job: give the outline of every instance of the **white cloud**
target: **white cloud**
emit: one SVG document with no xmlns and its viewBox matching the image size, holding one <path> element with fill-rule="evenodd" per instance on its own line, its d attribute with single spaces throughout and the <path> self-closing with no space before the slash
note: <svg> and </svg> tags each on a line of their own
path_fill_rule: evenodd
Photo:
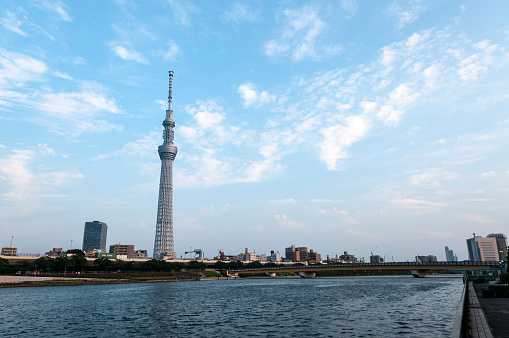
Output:
<svg viewBox="0 0 509 338">
<path fill-rule="evenodd" d="M 282 215 L 275 215 L 275 217 L 277 224 L 283 228 L 290 228 L 288 229 L 297 228 L 302 228 L 306 227 L 306 225 L 302 223 L 294 221 L 288 218 L 285 214 L 280 214 Z"/>
<path fill-rule="evenodd" d="M 230 23 L 239 24 L 245 22 L 259 22 L 261 19 L 261 14 L 260 10 L 256 10 L 254 9 L 246 3 L 234 2 L 225 12 L 222 18 L 226 23 Z"/>
<path fill-rule="evenodd" d="M 294 199 L 283 199 L 281 200 L 267 200 L 267 203 L 271 205 L 284 205 L 291 204 L 295 204 L 298 202 Z"/>
<path fill-rule="evenodd" d="M 47 72 L 48 68 L 44 62 L 23 54 L 8 51 L 0 48 L 0 85 L 17 87 L 28 81 L 35 81 L 39 80 L 41 75 Z"/>
<path fill-rule="evenodd" d="M 154 158 L 154 153 L 157 148 L 162 142 L 161 137 L 161 132 L 156 131 L 152 131 L 147 135 L 135 141 L 130 142 L 126 143 L 122 149 L 118 153 L 119 155 L 128 156 L 133 156 L 143 158 Z"/>
<path fill-rule="evenodd" d="M 40 0 L 33 3 L 36 6 L 40 8 L 44 8 L 48 9 L 56 14 L 60 19 L 68 22 L 72 22 L 73 18 L 68 14 L 66 8 L 65 10 L 66 5 L 61 2 L 63 1 L 57 0 Z"/>
<path fill-rule="evenodd" d="M 14 13 L 10 12 L 11 11 L 6 11 L 7 17 L 1 18 L 0 19 L 0 24 L 5 27 L 5 28 L 22 36 L 26 37 L 29 35 L 21 29 L 23 22 L 17 19 Z"/>
<path fill-rule="evenodd" d="M 319 132 L 323 135 L 323 140 L 320 145 L 320 158 L 326 163 L 329 170 L 336 170 L 337 166 L 337 161 L 341 159 L 347 158 L 347 154 L 346 149 L 354 143 L 360 141 L 366 134 L 369 128 L 369 122 L 367 118 L 363 116 L 352 116 L 345 118 L 344 125 L 340 124 L 322 128 Z"/>
<path fill-rule="evenodd" d="M 409 212 L 413 214 L 426 214 L 439 212 L 442 208 L 447 206 L 447 204 L 439 202 L 433 202 L 424 200 L 408 199 L 398 199 L 396 200 L 391 200 L 390 203 L 398 209 Z"/>
<path fill-rule="evenodd" d="M 363 237 L 373 239 L 380 239 L 383 237 L 381 236 L 376 234 L 370 233 L 365 233 L 349 229 L 348 231 L 347 229 L 347 233 L 354 235 Z"/>
<path fill-rule="evenodd" d="M 163 56 L 164 60 L 169 61 L 175 61 L 180 54 L 181 52 L 179 47 L 172 41 L 170 44 L 170 45 L 166 51 L 164 53 L 163 51 Z"/>
<path fill-rule="evenodd" d="M 50 87 L 45 86 L 40 89 L 34 89 L 30 86 L 23 86 L 26 81 L 39 82 L 44 80 L 44 75 L 48 72 L 48 68 L 44 62 L 25 55 L 0 49 L 0 103 L 10 110 L 17 110 L 20 117 L 47 128 L 59 134 L 75 136 L 85 132 L 102 132 L 121 129 L 121 127 L 100 118 L 104 113 L 117 114 L 122 112 L 116 105 L 113 99 L 109 98 L 101 85 L 91 82 L 82 82 L 80 90 L 69 92 L 53 92 Z M 57 71 L 53 71 L 53 75 L 66 76 Z M 24 118 L 22 114 L 27 114 Z"/>
<path fill-rule="evenodd" d="M 407 2 L 403 2 L 404 4 L 400 6 L 400 1 L 395 0 L 387 10 L 387 15 L 395 17 L 396 21 L 396 27 L 401 30 L 403 27 L 416 21 L 419 17 L 426 9 L 420 0 L 412 0 Z"/>
<path fill-rule="evenodd" d="M 124 47 L 120 46 L 113 46 L 112 44 L 112 49 L 115 53 L 115 54 L 123 59 L 130 61 L 134 61 L 138 63 L 144 64 L 148 64 L 148 61 L 138 52 L 134 50 L 129 50 Z"/>
<path fill-rule="evenodd" d="M 359 8 L 359 6 L 356 0 L 341 0 L 340 5 L 342 9 L 348 13 L 349 14 L 345 17 L 348 19 L 349 19 L 354 16 L 357 12 Z"/>
<path fill-rule="evenodd" d="M 460 218 L 461 217 L 473 223 L 479 223 L 483 224 L 488 223 L 495 223 L 495 221 L 491 219 L 475 214 L 460 214 Z"/>
<path fill-rule="evenodd" d="M 449 171 L 439 168 L 431 168 L 422 173 L 411 176 L 411 181 L 412 185 L 428 186 L 432 186 L 436 187 L 440 186 L 440 181 L 447 180 L 455 179 L 459 177 L 459 174 L 454 172 Z"/>
<path fill-rule="evenodd" d="M 276 101 L 276 96 L 269 93 L 265 91 L 258 92 L 255 84 L 248 82 L 240 85 L 237 91 L 240 95 L 244 102 L 243 103 L 244 107 L 254 106 L 259 107 L 265 104 L 270 103 Z"/>
<path fill-rule="evenodd" d="M 32 167 L 37 168 L 32 162 L 40 161 L 46 156 L 53 156 L 57 153 L 45 144 L 39 144 L 39 148 L 34 150 L 30 149 L 20 150 L 13 150 L 14 153 L 3 159 L 0 159 L 0 176 L 9 186 L 9 190 L 3 194 L 7 198 L 15 200 L 24 200 L 30 198 L 55 197 L 52 193 L 55 187 L 68 185 L 77 179 L 81 179 L 85 176 L 80 173 L 74 173 L 63 171 L 49 171 L 40 170 L 36 173 Z"/>
<path fill-rule="evenodd" d="M 268 57 L 279 56 L 285 56 L 289 54 L 293 61 L 298 62 L 306 59 L 319 60 L 325 57 L 330 57 L 338 54 L 341 50 L 340 45 L 320 44 L 319 36 L 325 31 L 325 25 L 319 16 L 316 8 L 309 6 L 305 6 L 298 9 L 289 9 L 283 10 L 282 15 L 284 22 L 280 38 L 268 41 L 265 45 L 265 52 Z"/>
</svg>

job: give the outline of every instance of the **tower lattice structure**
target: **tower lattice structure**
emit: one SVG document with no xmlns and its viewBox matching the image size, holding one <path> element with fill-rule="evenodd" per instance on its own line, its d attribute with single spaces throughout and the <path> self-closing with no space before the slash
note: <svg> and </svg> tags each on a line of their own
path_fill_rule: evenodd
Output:
<svg viewBox="0 0 509 338">
<path fill-rule="evenodd" d="M 173 230 L 173 188 L 172 169 L 173 161 L 177 153 L 177 147 L 173 146 L 174 136 L 174 131 L 175 123 L 173 120 L 173 111 L 171 110 L 172 94 L 172 87 L 173 71 L 169 71 L 169 85 L 168 108 L 166 111 L 166 117 L 162 124 L 164 128 L 163 135 L 163 144 L 158 147 L 158 151 L 161 162 L 161 168 L 156 228 L 153 258 L 161 258 L 168 255 L 171 258 L 175 258 Z"/>
</svg>

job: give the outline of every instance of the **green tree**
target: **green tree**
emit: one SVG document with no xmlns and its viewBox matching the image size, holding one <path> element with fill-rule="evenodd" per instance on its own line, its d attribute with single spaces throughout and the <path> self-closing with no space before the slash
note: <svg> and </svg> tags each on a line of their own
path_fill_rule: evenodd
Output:
<svg viewBox="0 0 509 338">
<path fill-rule="evenodd" d="M 69 261 L 72 268 L 74 272 L 82 271 L 87 265 L 87 261 L 84 255 L 76 254 L 75 254 L 71 257 L 70 257 Z"/>
<path fill-rule="evenodd" d="M 187 268 L 191 270 L 202 270 L 206 268 L 207 266 L 205 263 L 194 260 L 187 263 Z"/>
<path fill-rule="evenodd" d="M 246 266 L 246 268 L 259 268 L 263 267 L 263 264 L 261 262 L 257 261 L 255 261 L 248 263 Z"/>
<path fill-rule="evenodd" d="M 8 260 L 3 258 L 0 258 L 0 273 L 6 273 L 11 271 L 11 268 Z"/>
<path fill-rule="evenodd" d="M 55 258 L 55 266 L 54 264 L 55 271 L 59 272 L 70 271 L 70 263 L 69 258 L 65 257 L 59 257 Z"/>
<path fill-rule="evenodd" d="M 32 265 L 33 269 L 42 272 L 51 272 L 54 270 L 55 266 L 55 260 L 52 258 L 42 256 L 44 257 L 40 257 L 33 262 Z"/>
<path fill-rule="evenodd" d="M 103 257 L 95 259 L 94 262 L 94 266 L 97 266 L 97 269 L 100 271 L 111 271 L 114 267 L 114 262 L 113 262 L 107 258 Z"/>
<path fill-rule="evenodd" d="M 76 249 L 70 249 L 72 250 L 67 250 L 66 253 L 67 254 L 80 255 L 85 256 L 85 254 L 82 250 Z"/>
</svg>

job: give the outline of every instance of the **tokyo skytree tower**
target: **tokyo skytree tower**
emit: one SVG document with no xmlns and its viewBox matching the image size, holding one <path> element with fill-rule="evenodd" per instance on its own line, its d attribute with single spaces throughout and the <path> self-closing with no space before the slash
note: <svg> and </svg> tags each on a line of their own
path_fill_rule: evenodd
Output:
<svg viewBox="0 0 509 338">
<path fill-rule="evenodd" d="M 172 168 L 173 161 L 177 153 L 177 147 L 173 146 L 175 122 L 173 120 L 173 111 L 171 110 L 172 92 L 172 85 L 173 71 L 169 71 L 169 85 L 168 108 L 166 111 L 166 117 L 162 124 L 164 126 L 163 137 L 164 143 L 158 147 L 159 156 L 161 160 L 161 168 L 156 228 L 153 258 L 161 258 L 166 255 L 170 258 L 175 258 L 173 231 L 173 208 L 172 199 L 173 195 Z"/>
</svg>

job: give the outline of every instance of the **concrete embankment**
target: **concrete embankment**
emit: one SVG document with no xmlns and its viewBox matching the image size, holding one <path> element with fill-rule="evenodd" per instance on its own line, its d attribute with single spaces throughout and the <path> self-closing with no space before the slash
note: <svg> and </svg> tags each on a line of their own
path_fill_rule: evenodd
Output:
<svg viewBox="0 0 509 338">
<path fill-rule="evenodd" d="M 465 287 L 459 307 L 456 316 L 451 337 L 455 338 L 464 337 L 484 337 L 488 338 L 493 337 L 498 338 L 509 337 L 509 298 L 494 297 L 492 298 L 483 298 L 483 289 L 486 295 L 489 288 L 504 287 L 501 285 L 489 284 L 485 283 L 481 284 L 475 284 L 471 281 L 468 281 Z"/>
</svg>

